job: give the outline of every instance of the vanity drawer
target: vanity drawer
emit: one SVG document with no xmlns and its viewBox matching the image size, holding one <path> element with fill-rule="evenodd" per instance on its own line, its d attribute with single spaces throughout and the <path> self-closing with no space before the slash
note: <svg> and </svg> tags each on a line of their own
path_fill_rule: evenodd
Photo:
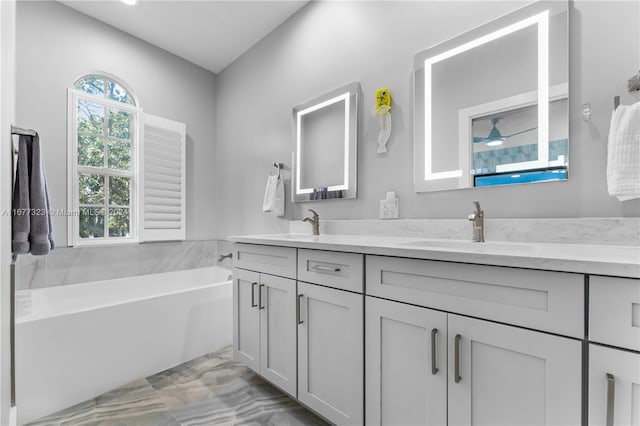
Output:
<svg viewBox="0 0 640 426">
<path fill-rule="evenodd" d="M 590 276 L 589 283 L 589 299 L 590 304 L 589 321 L 589 340 L 596 342 L 634 350 L 640 351 L 640 280 L 597 276 Z"/>
<path fill-rule="evenodd" d="M 366 294 L 417 305 L 521 326 L 579 338 L 584 337 L 584 275 L 577 274 L 447 262 L 373 256 L 366 256 Z"/>
<path fill-rule="evenodd" d="M 327 286 L 339 289 L 362 293 L 363 291 L 363 263 L 364 255 L 360 254 L 313 250 L 300 249 L 298 253 L 298 280 Z"/>
<path fill-rule="evenodd" d="M 233 246 L 233 267 L 255 271 L 279 276 L 296 279 L 296 248 L 273 246 L 236 243 Z"/>
</svg>

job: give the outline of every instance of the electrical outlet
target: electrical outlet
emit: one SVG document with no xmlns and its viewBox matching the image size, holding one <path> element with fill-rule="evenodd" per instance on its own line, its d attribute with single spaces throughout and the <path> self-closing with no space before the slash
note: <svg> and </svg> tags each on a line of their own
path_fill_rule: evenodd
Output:
<svg viewBox="0 0 640 426">
<path fill-rule="evenodd" d="M 395 199 L 391 201 L 384 200 L 380 200 L 380 219 L 397 219 L 399 216 L 398 201 L 399 200 Z"/>
</svg>

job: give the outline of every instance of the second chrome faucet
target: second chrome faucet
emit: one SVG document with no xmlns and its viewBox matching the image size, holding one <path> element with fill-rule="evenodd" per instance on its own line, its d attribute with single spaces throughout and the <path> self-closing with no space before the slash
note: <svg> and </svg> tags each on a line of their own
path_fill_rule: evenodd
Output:
<svg viewBox="0 0 640 426">
<path fill-rule="evenodd" d="M 320 221 L 319 216 L 317 212 L 311 209 L 307 209 L 313 214 L 312 218 L 306 217 L 301 221 L 308 222 L 312 225 L 313 236 L 314 235 L 319 235 L 319 223 Z"/>
<path fill-rule="evenodd" d="M 484 211 L 482 210 L 478 201 L 473 201 L 475 209 L 473 213 L 468 216 L 468 220 L 472 222 L 473 226 L 473 231 L 472 242 L 484 242 Z"/>
</svg>

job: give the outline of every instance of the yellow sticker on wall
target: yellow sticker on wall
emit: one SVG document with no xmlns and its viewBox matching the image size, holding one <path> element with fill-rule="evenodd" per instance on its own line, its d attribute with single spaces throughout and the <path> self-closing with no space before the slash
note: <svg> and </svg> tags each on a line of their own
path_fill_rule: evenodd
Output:
<svg viewBox="0 0 640 426">
<path fill-rule="evenodd" d="M 387 151 L 386 144 L 389 139 L 391 131 L 391 117 L 390 113 L 391 107 L 391 97 L 388 88 L 381 88 L 376 91 L 376 103 L 372 113 L 379 117 L 380 125 L 380 131 L 378 137 L 378 146 L 377 153 L 383 153 Z"/>
<path fill-rule="evenodd" d="M 376 112 L 380 115 L 384 114 L 390 111 L 391 107 L 391 100 L 388 88 L 381 88 L 376 91 L 376 104 L 375 108 Z"/>
</svg>

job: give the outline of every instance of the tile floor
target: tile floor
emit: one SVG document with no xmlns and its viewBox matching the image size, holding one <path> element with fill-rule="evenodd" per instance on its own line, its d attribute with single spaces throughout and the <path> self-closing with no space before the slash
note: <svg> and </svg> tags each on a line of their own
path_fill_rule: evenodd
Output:
<svg viewBox="0 0 640 426">
<path fill-rule="evenodd" d="M 231 346 L 209 354 L 124 386 L 29 424 L 29 426 L 77 425 L 124 426 L 232 425 L 306 425 L 329 425 L 325 421 L 313 414 L 258 376 L 245 366 L 231 359 Z"/>
</svg>

